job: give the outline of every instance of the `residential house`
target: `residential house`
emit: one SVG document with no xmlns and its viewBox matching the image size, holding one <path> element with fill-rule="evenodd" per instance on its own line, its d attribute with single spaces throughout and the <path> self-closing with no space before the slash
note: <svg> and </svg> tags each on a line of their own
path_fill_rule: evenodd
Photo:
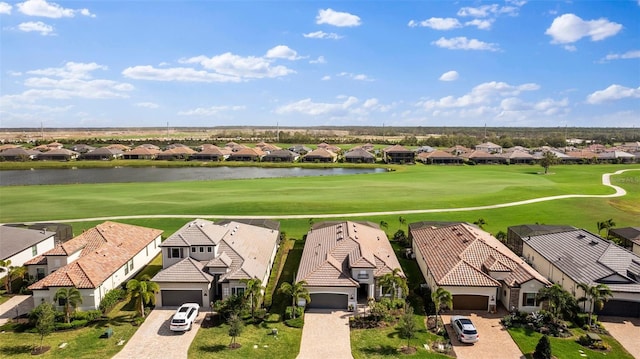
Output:
<svg viewBox="0 0 640 359">
<path fill-rule="evenodd" d="M 296 282 L 305 281 L 311 300 L 308 304 L 310 308 L 325 308 L 344 309 L 355 308 L 358 303 L 366 303 L 369 298 L 382 298 L 388 291 L 382 287 L 379 281 L 381 277 L 388 273 L 392 273 L 394 269 L 400 269 L 398 275 L 405 278 L 397 258 L 385 233 L 375 223 L 367 222 L 345 221 L 347 222 L 323 222 L 315 224 L 307 234 L 304 248 L 295 280 Z"/>
<path fill-rule="evenodd" d="M 118 150 L 122 152 L 129 151 L 132 149 L 129 146 L 121 144 L 111 144 L 105 147 L 112 150 Z"/>
<path fill-rule="evenodd" d="M 606 152 L 601 152 L 597 154 L 597 158 L 598 162 L 605 163 L 636 163 L 636 156 L 632 154 L 622 151 L 604 151 Z"/>
<path fill-rule="evenodd" d="M 112 149 L 104 147 L 101 147 L 81 155 L 80 158 L 84 160 L 113 160 L 117 159 L 122 158 L 123 154 L 122 150 L 116 149 Z"/>
<path fill-rule="evenodd" d="M 0 228 L 0 260 L 6 261 L 11 260 L 11 266 L 21 267 L 26 262 L 39 255 L 49 250 L 54 248 L 55 238 L 56 233 L 44 230 L 38 230 L 2 225 Z M 5 270 L 0 273 L 0 278 L 5 277 L 8 271 Z"/>
<path fill-rule="evenodd" d="M 277 150 L 272 150 L 262 158 L 262 161 L 267 162 L 293 162 L 297 161 L 300 155 L 297 153 L 289 150 L 283 149 Z"/>
<path fill-rule="evenodd" d="M 543 234 L 532 234 L 518 238 L 522 241 L 522 256 L 541 274 L 552 282 L 560 285 L 566 290 L 577 298 L 583 297 L 584 293 L 577 285 L 581 283 L 589 285 L 606 284 L 610 289 L 614 297 L 606 301 L 602 310 L 596 308 L 596 312 L 603 315 L 635 317 L 640 318 L 640 256 L 607 240 L 602 238 L 583 229 L 574 229 Z"/>
<path fill-rule="evenodd" d="M 384 148 L 383 151 L 383 159 L 385 163 L 394 164 L 413 164 L 415 160 L 415 152 L 404 147 L 398 144 Z"/>
<path fill-rule="evenodd" d="M 225 159 L 225 155 L 222 152 L 218 146 L 210 145 L 205 147 L 200 151 L 192 154 L 190 158 L 191 160 L 210 161 L 221 161 Z"/>
<path fill-rule="evenodd" d="M 269 278 L 279 243 L 279 222 L 265 220 L 225 221 L 217 223 L 201 219 L 197 219 L 187 223 L 162 243 L 162 255 L 163 269 L 151 279 L 160 285 L 160 291 L 156 296 L 156 306 L 178 306 L 186 302 L 196 302 L 207 309 L 214 300 L 225 299 L 231 295 L 243 295 L 246 285 L 241 280 L 259 278 L 266 287 Z"/>
<path fill-rule="evenodd" d="M 376 159 L 375 155 L 367 151 L 362 148 L 354 148 L 344 154 L 344 161 L 348 163 L 374 163 Z"/>
<path fill-rule="evenodd" d="M 462 158 L 455 156 L 448 152 L 441 150 L 435 150 L 431 152 L 424 152 L 418 153 L 417 158 L 420 161 L 426 164 L 462 164 L 463 162 Z"/>
<path fill-rule="evenodd" d="M 95 150 L 96 148 L 92 146 L 90 146 L 86 144 L 76 144 L 70 149 L 72 150 L 81 154 L 82 154 Z"/>
<path fill-rule="evenodd" d="M 329 162 L 335 162 L 337 159 L 337 154 L 328 150 L 321 148 L 317 148 L 303 156 L 301 159 L 304 162 L 320 162 L 324 163 Z"/>
<path fill-rule="evenodd" d="M 64 161 L 68 161 L 77 159 L 80 153 L 66 149 L 62 149 L 55 149 L 45 152 L 38 154 L 37 157 L 38 160 Z"/>
<path fill-rule="evenodd" d="M 127 151 L 122 154 L 122 158 L 128 160 L 151 160 L 156 159 L 157 156 L 161 151 L 158 149 L 149 148 L 141 145 L 135 148 L 130 151 Z"/>
<path fill-rule="evenodd" d="M 243 147 L 233 151 L 226 160 L 233 161 L 260 161 L 265 154 L 259 148 L 255 148 Z"/>
<path fill-rule="evenodd" d="M 505 158 L 498 154 L 490 153 L 486 151 L 475 150 L 474 152 L 464 154 L 461 156 L 468 161 L 477 164 L 503 164 L 507 162 Z"/>
<path fill-rule="evenodd" d="M 156 159 L 159 160 L 184 160 L 190 158 L 196 151 L 188 147 L 184 146 L 173 146 L 173 147 L 165 150 L 157 154 Z"/>
<path fill-rule="evenodd" d="M 108 221 L 92 228 L 25 263 L 28 269 L 29 274 L 39 280 L 28 287 L 33 293 L 34 302 L 37 306 L 42 302 L 52 302 L 57 290 L 61 288 L 76 287 L 82 295 L 82 304 L 78 307 L 83 310 L 98 309 L 100 302 L 108 291 L 121 286 L 145 266 L 160 252 L 161 230 Z"/>
<path fill-rule="evenodd" d="M 321 148 L 332 152 L 338 154 L 342 152 L 342 150 L 340 147 L 333 145 L 328 144 L 324 142 L 322 142 L 315 147 L 320 148 Z"/>
<path fill-rule="evenodd" d="M 624 247 L 630 250 L 636 254 L 640 256 L 640 227 L 624 227 L 622 228 L 613 228 L 608 231 L 608 235 L 615 238 L 619 239 Z"/>
<path fill-rule="evenodd" d="M 490 142 L 486 142 L 475 146 L 475 150 L 478 151 L 482 151 L 487 152 L 493 154 L 500 154 L 503 152 L 503 148 L 500 146 L 494 143 Z"/>
<path fill-rule="evenodd" d="M 10 148 L 0 151 L 0 157 L 5 161 L 27 161 L 35 159 L 40 153 L 40 152 L 33 150 L 29 150 L 19 147 Z"/>
<path fill-rule="evenodd" d="M 640 152 L 640 141 L 635 141 L 637 142 L 627 142 L 617 147 L 621 150 L 630 153 L 639 152 Z"/>
<path fill-rule="evenodd" d="M 534 156 L 523 150 L 515 150 L 511 151 L 502 153 L 502 155 L 506 160 L 507 164 L 534 164 L 535 160 Z"/>
<path fill-rule="evenodd" d="M 537 272 L 523 260 L 490 234 L 476 227 L 466 223 L 444 222 L 419 222 L 409 224 L 409 236 L 417 262 L 429 288 L 434 291 L 438 288 L 444 288 L 453 295 L 453 310 L 470 310 L 495 311 L 498 303 L 508 310 L 516 309 L 520 311 L 531 312 L 541 309 L 541 303 L 535 298 L 540 289 L 550 285 L 549 281 Z"/>
<path fill-rule="evenodd" d="M 295 145 L 288 148 L 289 150 L 297 153 L 303 156 L 312 151 L 312 149 L 303 145 Z"/>
</svg>

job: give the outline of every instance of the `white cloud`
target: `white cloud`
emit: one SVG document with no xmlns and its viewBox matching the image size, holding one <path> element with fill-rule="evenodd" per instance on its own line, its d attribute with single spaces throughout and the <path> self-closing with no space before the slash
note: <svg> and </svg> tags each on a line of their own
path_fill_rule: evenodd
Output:
<svg viewBox="0 0 640 359">
<path fill-rule="evenodd" d="M 159 106 L 157 103 L 149 102 L 140 102 L 135 104 L 138 107 L 153 109 L 159 108 Z"/>
<path fill-rule="evenodd" d="M 5 2 L 0 2 L 0 14 L 11 14 L 12 6 L 9 4 Z"/>
<path fill-rule="evenodd" d="M 577 51 L 577 47 L 574 45 L 563 45 L 563 48 L 568 51 L 573 52 Z"/>
<path fill-rule="evenodd" d="M 353 27 L 361 25 L 361 20 L 358 16 L 345 12 L 337 12 L 330 8 L 325 10 L 321 9 L 316 17 L 316 24 L 326 24 L 335 26 L 340 27 Z"/>
<path fill-rule="evenodd" d="M 338 96 L 337 101 L 332 103 L 324 102 L 315 102 L 308 98 L 281 106 L 275 109 L 275 114 L 289 114 L 294 113 L 312 116 L 323 116 L 331 118 L 335 118 L 366 119 L 371 112 L 388 112 L 394 105 L 382 105 L 377 98 L 370 98 L 362 102 L 354 96 Z"/>
<path fill-rule="evenodd" d="M 331 76 L 327 75 L 324 76 L 320 79 L 323 81 L 327 81 L 331 80 Z"/>
<path fill-rule="evenodd" d="M 475 19 L 464 23 L 465 26 L 475 26 L 479 29 L 484 30 L 489 30 L 492 26 L 494 19 L 488 20 Z"/>
<path fill-rule="evenodd" d="M 189 65 L 196 64 L 204 68 L 198 69 L 191 67 L 166 67 L 158 68 L 148 65 L 133 66 L 125 69 L 122 73 L 126 77 L 143 80 L 193 82 L 240 82 L 252 79 L 275 78 L 295 73 L 295 71 L 282 65 L 274 65 L 274 61 L 281 58 L 290 59 L 298 59 L 297 53 L 283 44 L 269 50 L 264 57 L 249 56 L 243 57 L 229 52 L 211 57 L 202 55 L 179 60 L 180 63 Z"/>
<path fill-rule="evenodd" d="M 640 50 L 633 50 L 622 54 L 609 54 L 604 58 L 600 61 L 605 61 L 623 59 L 631 59 L 640 58 Z"/>
<path fill-rule="evenodd" d="M 49 3 L 45 0 L 28 0 L 16 5 L 19 11 L 24 14 L 30 16 L 37 16 L 51 18 L 74 17 L 77 12 L 85 16 L 96 17 L 87 9 L 79 9 L 77 10 L 64 8 L 56 3 Z"/>
<path fill-rule="evenodd" d="M 338 40 L 336 39 L 340 39 L 344 36 L 339 35 L 335 33 L 328 33 L 322 31 L 318 31 L 309 33 L 302 35 L 306 38 L 327 39 L 333 39 Z"/>
<path fill-rule="evenodd" d="M 484 5 L 477 7 L 464 7 L 459 9 L 456 15 L 463 17 L 471 17 L 482 18 L 504 14 L 513 16 L 518 15 L 519 8 L 527 2 L 519 1 L 521 2 L 512 2 L 514 6 L 499 6 L 498 4 Z"/>
<path fill-rule="evenodd" d="M 587 103 L 594 104 L 600 104 L 600 103 L 618 100 L 626 98 L 640 98 L 640 87 L 636 88 L 630 88 L 620 85 L 614 84 L 603 90 L 596 91 L 591 94 L 587 96 Z"/>
<path fill-rule="evenodd" d="M 314 64 L 325 64 L 327 62 L 323 55 L 318 57 L 318 58 L 314 60 L 310 60 L 309 63 Z"/>
<path fill-rule="evenodd" d="M 419 22 L 412 20 L 408 24 L 409 27 L 414 27 L 418 26 L 431 28 L 437 30 L 449 30 L 462 27 L 461 23 L 457 19 L 453 18 L 439 18 L 433 17 Z"/>
<path fill-rule="evenodd" d="M 573 14 L 564 14 L 554 19 L 551 25 L 544 33 L 552 37 L 551 43 L 558 44 L 568 44 L 576 42 L 585 37 L 590 37 L 591 41 L 599 41 L 617 34 L 622 29 L 622 25 L 603 18 L 596 20 L 584 20 Z"/>
<path fill-rule="evenodd" d="M 499 49 L 498 45 L 493 43 L 488 43 L 475 39 L 468 39 L 465 37 L 456 37 L 447 39 L 443 37 L 431 43 L 439 47 L 444 48 L 456 50 L 479 50 L 494 51 L 498 51 Z"/>
<path fill-rule="evenodd" d="M 3 96 L 4 100 L 12 102 L 32 102 L 44 99 L 63 99 L 82 98 L 93 99 L 124 98 L 128 97 L 128 93 L 134 89 L 133 85 L 126 83 L 103 79 L 93 79 L 91 72 L 100 69 L 104 70 L 107 67 L 91 63 L 80 63 L 68 62 L 64 67 L 58 68 L 50 68 L 37 70 L 27 71 L 28 75 L 35 75 L 38 77 L 29 77 L 24 82 L 24 86 L 28 87 L 29 89 L 20 94 Z"/>
<path fill-rule="evenodd" d="M 460 97 L 449 96 L 443 97 L 438 100 L 428 100 L 419 102 L 419 105 L 426 109 L 451 108 L 455 108 L 474 107 L 481 104 L 485 105 L 490 103 L 496 98 L 512 96 L 516 96 L 525 91 L 534 91 L 540 89 L 539 85 L 532 83 L 527 83 L 515 86 L 502 82 L 492 81 L 478 85 L 471 90 L 471 92 Z"/>
<path fill-rule="evenodd" d="M 458 79 L 459 77 L 459 75 L 457 71 L 453 70 L 451 71 L 449 71 L 442 74 L 439 79 L 441 81 L 454 81 Z"/>
<path fill-rule="evenodd" d="M 39 22 L 25 22 L 18 25 L 18 29 L 21 31 L 26 32 L 38 32 L 42 35 L 45 36 L 50 34 L 54 31 L 53 27 L 42 22 L 38 21 Z"/>
<path fill-rule="evenodd" d="M 206 108 L 198 108 L 190 110 L 177 112 L 179 116 L 210 116 L 218 114 L 221 112 L 232 111 L 237 111 L 244 110 L 246 106 L 214 106 Z"/>
<path fill-rule="evenodd" d="M 295 60 L 300 59 L 296 51 L 292 49 L 285 45 L 278 45 L 268 50 L 265 56 L 267 58 L 274 59 L 278 59 L 278 58 L 282 59 Z"/>
<path fill-rule="evenodd" d="M 338 74 L 335 76 L 341 77 L 345 77 L 356 80 L 361 81 L 375 81 L 367 76 L 368 75 L 362 74 L 357 74 L 345 72 L 342 72 Z"/>
</svg>

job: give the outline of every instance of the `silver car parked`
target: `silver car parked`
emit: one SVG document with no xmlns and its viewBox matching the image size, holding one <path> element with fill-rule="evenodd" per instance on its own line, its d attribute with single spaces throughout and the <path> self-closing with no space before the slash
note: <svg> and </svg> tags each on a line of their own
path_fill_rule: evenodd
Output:
<svg viewBox="0 0 640 359">
<path fill-rule="evenodd" d="M 451 316 L 451 326 L 454 330 L 459 341 L 463 343 L 476 343 L 479 339 L 479 335 L 476 328 L 472 322 L 468 317 L 462 316 Z"/>
</svg>

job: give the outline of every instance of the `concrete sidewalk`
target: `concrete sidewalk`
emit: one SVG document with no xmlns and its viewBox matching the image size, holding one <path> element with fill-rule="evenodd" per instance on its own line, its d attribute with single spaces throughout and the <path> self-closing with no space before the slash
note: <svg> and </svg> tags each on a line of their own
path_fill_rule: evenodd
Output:
<svg viewBox="0 0 640 359">
<path fill-rule="evenodd" d="M 29 313 L 34 307 L 34 303 L 32 295 L 16 295 L 0 306 L 0 325 L 6 324 L 9 320 L 17 317 L 21 315 Z"/>
</svg>

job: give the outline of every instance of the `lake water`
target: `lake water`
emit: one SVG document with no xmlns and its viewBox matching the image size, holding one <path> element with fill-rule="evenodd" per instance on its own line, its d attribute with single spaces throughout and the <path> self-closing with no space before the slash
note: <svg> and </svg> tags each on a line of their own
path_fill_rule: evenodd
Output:
<svg viewBox="0 0 640 359">
<path fill-rule="evenodd" d="M 170 168 L 142 167 L 138 168 L 132 167 L 121 167 L 115 168 L 61 169 L 48 169 L 14 170 L 0 171 L 0 186 L 25 185 L 78 184 L 105 183 L 152 182 L 185 181 L 201 181 L 235 179 L 271 178 L 286 177 L 319 176 L 344 175 L 385 172 L 384 168 L 327 168 L 319 169 L 297 168 L 229 167 L 220 167 L 196 168 L 192 167 Z"/>
</svg>

